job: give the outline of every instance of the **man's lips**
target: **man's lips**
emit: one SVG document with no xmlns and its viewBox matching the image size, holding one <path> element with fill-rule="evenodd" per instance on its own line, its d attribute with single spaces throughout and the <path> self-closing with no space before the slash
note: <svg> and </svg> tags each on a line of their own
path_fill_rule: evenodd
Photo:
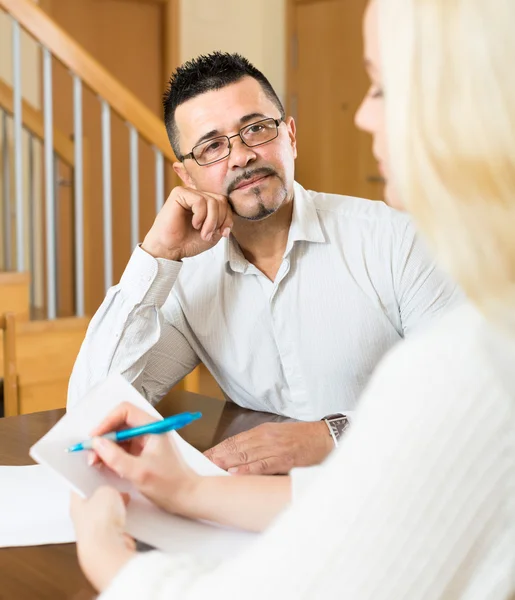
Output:
<svg viewBox="0 0 515 600">
<path fill-rule="evenodd" d="M 242 181 L 235 189 L 235 191 L 250 187 L 270 176 L 271 175 L 267 174 L 265 175 L 261 175 L 251 178 L 252 179 Z"/>
</svg>

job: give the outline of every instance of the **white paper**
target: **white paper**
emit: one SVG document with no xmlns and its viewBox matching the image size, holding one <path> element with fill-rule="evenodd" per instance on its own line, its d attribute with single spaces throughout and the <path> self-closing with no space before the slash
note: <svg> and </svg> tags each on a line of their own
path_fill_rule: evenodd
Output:
<svg viewBox="0 0 515 600">
<path fill-rule="evenodd" d="M 40 465 L 30 466 L 0 466 L 0 547 L 29 546 L 53 543 L 67 543 L 75 541 L 75 534 L 69 514 L 70 487 L 59 477 Z"/>
<path fill-rule="evenodd" d="M 164 551 L 173 552 L 178 551 L 192 553 L 202 557 L 216 558 L 236 554 L 254 538 L 256 534 L 220 527 L 206 523 L 184 519 L 164 512 L 145 499 L 128 482 L 105 470 L 87 466 L 87 452 L 68 453 L 64 450 L 71 445 L 90 437 L 90 432 L 122 401 L 132 403 L 159 419 L 160 415 L 138 392 L 119 375 L 114 375 L 96 387 L 72 411 L 68 413 L 39 441 L 31 448 L 30 455 L 38 462 L 50 468 L 63 478 L 71 488 L 81 495 L 88 497 L 101 485 L 110 485 L 121 491 L 130 492 L 131 498 L 128 508 L 127 531 L 137 539 Z M 171 432 L 185 461 L 198 473 L 205 476 L 219 475 L 228 476 L 226 472 L 215 465 L 200 452 L 183 440 L 176 432 Z"/>
</svg>

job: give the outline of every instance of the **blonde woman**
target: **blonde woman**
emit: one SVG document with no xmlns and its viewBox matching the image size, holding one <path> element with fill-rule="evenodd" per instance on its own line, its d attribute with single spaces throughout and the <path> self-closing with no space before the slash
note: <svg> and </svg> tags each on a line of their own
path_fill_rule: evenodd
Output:
<svg viewBox="0 0 515 600">
<path fill-rule="evenodd" d="M 156 552 L 138 556 L 124 533 L 125 508 L 122 499 L 113 489 L 101 489 L 88 501 L 73 499 L 79 558 L 86 574 L 105 598 L 193 599 L 208 598 L 280 599 L 347 598 L 353 600 L 506 600 L 515 598 L 515 70 L 514 0 L 372 0 L 365 16 L 365 61 L 373 84 L 357 116 L 357 124 L 374 135 L 374 151 L 387 181 L 386 193 L 391 203 L 402 203 L 411 212 L 439 258 L 465 290 L 471 303 L 443 319 L 436 328 L 398 346 L 379 367 L 362 400 L 352 429 L 339 449 L 317 470 L 294 470 L 288 478 L 198 478 L 179 461 L 170 442 L 158 435 L 148 441 L 140 456 L 130 456 L 109 442 L 98 443 L 95 450 L 105 463 L 134 482 L 152 500 L 169 511 L 264 531 L 257 542 L 237 559 L 217 565 L 199 565 L 191 557 L 166 556 Z M 104 424 L 104 428 L 141 422 L 146 417 L 124 406 Z"/>
</svg>

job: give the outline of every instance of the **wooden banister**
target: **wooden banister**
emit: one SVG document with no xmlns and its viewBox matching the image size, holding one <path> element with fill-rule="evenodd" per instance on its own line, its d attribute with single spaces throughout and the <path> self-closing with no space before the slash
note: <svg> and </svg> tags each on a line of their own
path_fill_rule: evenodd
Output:
<svg viewBox="0 0 515 600">
<path fill-rule="evenodd" d="M 42 113 L 36 109 L 26 101 L 22 99 L 22 123 L 24 128 L 37 138 L 42 141 L 44 140 L 44 121 Z M 74 164 L 74 144 L 65 134 L 58 129 L 54 127 L 53 134 L 53 139 L 54 151 L 62 161 L 73 168 Z M 0 107 L 9 114 L 13 116 L 13 89 L 0 78 Z"/>
<path fill-rule="evenodd" d="M 54 56 L 74 73 L 80 77 L 84 83 L 109 104 L 120 117 L 133 125 L 147 142 L 160 150 L 166 159 L 175 162 L 175 156 L 170 146 L 163 122 L 157 117 L 131 92 L 124 86 L 37 6 L 29 0 L 0 0 L 0 6 L 16 20 L 22 27 L 51 52 Z"/>
</svg>

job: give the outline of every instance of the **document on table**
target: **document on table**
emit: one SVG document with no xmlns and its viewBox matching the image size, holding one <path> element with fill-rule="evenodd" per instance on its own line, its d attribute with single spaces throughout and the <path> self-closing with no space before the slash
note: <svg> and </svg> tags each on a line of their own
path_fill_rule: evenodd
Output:
<svg viewBox="0 0 515 600">
<path fill-rule="evenodd" d="M 39 464 L 30 466 L 0 466 L 0 547 L 27 546 L 55 543 L 67 543 L 75 541 L 75 534 L 69 514 L 70 488 L 62 479 Z"/>
<path fill-rule="evenodd" d="M 115 375 L 93 389 L 81 403 L 68 413 L 40 440 L 31 449 L 30 454 L 38 462 L 48 468 L 40 471 L 41 467 L 9 467 L 11 475 L 7 476 L 13 484 L 14 493 L 8 493 L 12 523 L 9 545 L 59 543 L 69 532 L 68 502 L 62 488 L 72 489 L 83 496 L 90 496 L 100 485 L 109 485 L 130 494 L 131 500 L 128 506 L 127 531 L 137 539 L 166 552 L 186 552 L 205 558 L 220 558 L 235 555 L 256 538 L 256 534 L 221 527 L 208 523 L 189 520 L 166 513 L 148 501 L 127 482 L 104 469 L 87 466 L 87 452 L 67 453 L 65 449 L 75 443 L 89 438 L 92 430 L 122 401 L 131 402 L 157 418 L 162 418 L 156 410 L 129 384 L 121 376 Z M 197 472 L 205 476 L 228 475 L 180 437 L 175 431 L 172 436 L 185 461 Z M 41 535 L 33 537 L 33 541 L 27 541 L 30 531 L 22 526 L 27 511 L 32 511 L 33 522 L 42 521 L 38 526 Z M 54 528 L 44 529 L 44 521 L 48 518 L 57 523 L 59 515 L 63 520 Z M 16 497 L 28 494 L 32 501 L 20 502 L 20 509 L 16 504 Z M 3 477 L 0 473 L 0 489 L 4 490 Z M 0 527 L 0 545 L 8 545 L 2 542 L 2 531 Z M 20 532 L 18 540 L 11 532 Z M 18 470 L 18 475 L 13 475 L 13 469 Z M 45 531 L 48 535 L 45 542 Z"/>
</svg>

